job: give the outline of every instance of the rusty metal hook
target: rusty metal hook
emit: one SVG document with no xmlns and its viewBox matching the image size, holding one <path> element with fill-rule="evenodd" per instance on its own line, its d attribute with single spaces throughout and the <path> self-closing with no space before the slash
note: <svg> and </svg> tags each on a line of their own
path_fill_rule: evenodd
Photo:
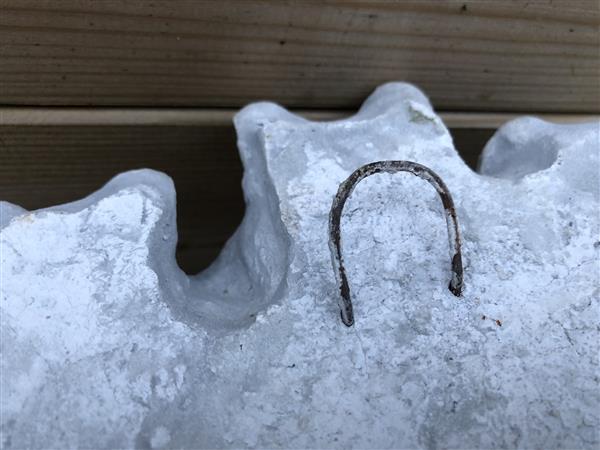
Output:
<svg viewBox="0 0 600 450">
<path fill-rule="evenodd" d="M 343 323 L 348 327 L 354 325 L 354 318 L 349 285 L 342 259 L 340 224 L 344 205 L 358 183 L 363 179 L 371 175 L 382 172 L 391 174 L 402 171 L 411 173 L 429 182 L 439 194 L 446 213 L 446 219 L 451 253 L 451 269 L 452 275 L 449 285 L 449 290 L 456 296 L 460 296 L 463 288 L 463 272 L 460 235 L 456 212 L 452 198 L 446 185 L 438 175 L 427 167 L 417 163 L 409 161 L 397 160 L 399 161 L 380 161 L 367 164 L 354 171 L 339 187 L 338 191 L 333 201 L 329 216 L 329 245 L 333 268 L 340 293 L 339 304 Z"/>
</svg>

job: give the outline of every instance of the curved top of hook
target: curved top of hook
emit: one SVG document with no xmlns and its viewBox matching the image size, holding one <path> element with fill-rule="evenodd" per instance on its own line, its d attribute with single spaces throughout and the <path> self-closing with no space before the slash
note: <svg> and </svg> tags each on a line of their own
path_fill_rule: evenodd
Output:
<svg viewBox="0 0 600 450">
<path fill-rule="evenodd" d="M 339 304 L 343 323 L 348 326 L 353 326 L 354 318 L 349 285 L 342 257 L 340 224 L 344 205 L 358 183 L 365 178 L 376 173 L 394 173 L 402 171 L 411 173 L 429 182 L 439 194 L 446 213 L 446 220 L 451 252 L 451 269 L 452 275 L 449 285 L 450 291 L 456 296 L 461 296 L 463 285 L 463 272 L 461 250 L 461 240 L 456 212 L 450 192 L 441 178 L 434 172 L 426 166 L 411 161 L 398 160 L 394 161 L 378 161 L 367 164 L 357 169 L 340 185 L 331 207 L 329 218 L 329 245 L 333 268 L 340 293 Z"/>
</svg>

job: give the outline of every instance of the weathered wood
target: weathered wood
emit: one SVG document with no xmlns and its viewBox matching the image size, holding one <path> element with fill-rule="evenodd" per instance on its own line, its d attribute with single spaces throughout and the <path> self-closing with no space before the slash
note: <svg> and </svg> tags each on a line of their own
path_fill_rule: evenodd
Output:
<svg viewBox="0 0 600 450">
<path fill-rule="evenodd" d="M 98 126 L 111 125 L 144 126 L 230 126 L 237 109 L 167 108 L 64 107 L 0 107 L 0 125 L 39 126 L 55 126 L 88 125 Z M 497 128 L 510 120 L 523 115 L 514 113 L 492 113 L 452 112 L 436 111 L 448 128 L 488 129 Z M 294 110 L 294 112 L 310 120 L 337 120 L 349 117 L 357 111 L 323 110 Z M 586 114 L 554 114 L 542 113 L 535 116 L 547 121 L 557 123 L 576 123 L 600 120 L 600 115 Z"/>
<path fill-rule="evenodd" d="M 375 1 L 283 2 L 251 0 L 192 1 L 178 0 L 0 0 L 0 103 L 19 105 L 132 105 L 234 107 L 259 99 L 272 99 L 294 108 L 355 108 L 378 84 L 390 80 L 406 80 L 420 85 L 439 109 L 498 111 L 600 112 L 599 2 L 595 0 L 517 1 Z"/>
</svg>

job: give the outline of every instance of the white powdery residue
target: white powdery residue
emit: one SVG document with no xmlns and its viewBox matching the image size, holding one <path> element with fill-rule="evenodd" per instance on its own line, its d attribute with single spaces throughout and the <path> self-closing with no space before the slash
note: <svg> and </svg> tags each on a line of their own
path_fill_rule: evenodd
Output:
<svg viewBox="0 0 600 450">
<path fill-rule="evenodd" d="M 158 449 L 163 448 L 169 444 L 171 437 L 168 429 L 164 427 L 160 426 L 155 429 L 150 442 L 152 449 Z"/>
<path fill-rule="evenodd" d="M 156 274 L 148 265 L 150 235 L 163 212 L 154 201 L 158 199 L 148 187 L 123 189 L 73 213 L 46 211 L 25 215 L 14 220 L 0 232 L 0 243 L 3 249 L 2 272 L 11 274 L 2 280 L 2 370 L 10 379 L 3 378 L 2 414 L 24 415 L 42 426 L 34 427 L 25 420 L 17 420 L 8 440 L 14 442 L 33 442 L 39 438 L 48 446 L 59 448 L 73 445 L 78 439 L 78 429 L 96 429 L 92 442 L 100 442 L 107 437 L 107 431 L 123 436 L 130 436 L 138 430 L 146 412 L 155 398 L 173 400 L 182 388 L 185 366 L 179 365 L 172 371 L 166 369 L 180 352 L 180 345 L 189 344 L 189 329 L 184 325 L 173 321 L 161 297 Z M 77 427 L 71 430 L 68 422 L 61 423 L 62 417 L 77 417 Z M 148 359 L 149 350 L 160 349 L 161 354 Z M 63 429 L 63 434 L 49 434 L 44 429 Z M 157 364 L 164 369 L 152 369 Z M 151 319 L 162 321 L 154 324 Z M 138 384 L 145 379 L 145 386 Z"/>
<path fill-rule="evenodd" d="M 128 306 L 115 300 L 134 296 L 139 290 L 150 289 L 156 284 L 156 276 L 144 265 L 148 254 L 147 241 L 151 226 L 159 212 L 136 192 L 122 191 L 113 197 L 102 199 L 97 205 L 74 214 L 44 212 L 36 219 L 23 218 L 27 226 L 18 227 L 18 221 L 2 231 L 2 244 L 15 254 L 15 260 L 23 259 L 27 263 L 17 264 L 23 269 L 4 280 L 4 291 L 16 293 L 5 299 L 3 306 L 13 318 L 13 325 L 33 336 L 42 335 L 46 337 L 39 342 L 45 347 L 43 353 L 47 359 L 60 359 L 80 357 L 120 344 L 122 337 L 110 338 L 114 333 L 104 331 L 102 315 L 110 316 Z M 120 277 L 98 277 L 101 269 L 113 271 Z M 94 234 L 94 239 L 86 239 L 90 234 Z"/>
</svg>

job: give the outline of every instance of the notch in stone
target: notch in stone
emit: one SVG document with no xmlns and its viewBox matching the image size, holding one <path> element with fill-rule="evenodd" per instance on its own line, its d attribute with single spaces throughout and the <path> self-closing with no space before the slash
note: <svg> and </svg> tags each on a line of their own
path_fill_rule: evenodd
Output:
<svg viewBox="0 0 600 450">
<path fill-rule="evenodd" d="M 343 323 L 350 328 L 354 323 L 354 317 L 350 289 L 343 261 L 340 224 L 344 206 L 347 200 L 359 182 L 368 176 L 378 173 L 387 173 L 408 172 L 429 182 L 436 190 L 441 198 L 445 213 L 451 253 L 451 278 L 449 284 L 449 289 L 456 297 L 461 296 L 463 288 L 463 269 L 461 251 L 461 241 L 457 215 L 451 195 L 443 180 L 433 171 L 425 166 L 411 161 L 397 160 L 395 161 L 378 161 L 367 164 L 357 169 L 341 184 L 333 201 L 329 216 L 329 242 L 332 264 L 339 292 L 338 302 Z"/>
</svg>

